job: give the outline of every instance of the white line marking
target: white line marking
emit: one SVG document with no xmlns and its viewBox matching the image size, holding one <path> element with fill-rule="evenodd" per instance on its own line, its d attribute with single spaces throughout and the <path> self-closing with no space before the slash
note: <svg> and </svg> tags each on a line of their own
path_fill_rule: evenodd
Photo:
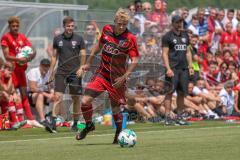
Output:
<svg viewBox="0 0 240 160">
<path fill-rule="evenodd" d="M 215 129 L 232 128 L 240 128 L 240 125 L 236 126 L 226 126 L 210 127 L 194 128 L 187 128 L 175 129 L 165 130 L 149 131 L 141 131 L 137 132 L 138 134 L 145 133 L 150 133 L 167 132 L 183 131 L 200 130 Z M 33 139 L 22 140 L 8 141 L 0 141 L 0 144 L 10 143 L 23 142 L 27 142 L 36 140 L 37 141 L 48 140 L 65 139 L 71 138 L 74 139 L 74 136 L 70 136 L 72 137 L 61 137 L 49 138 Z M 87 136 L 89 137 L 100 137 L 113 135 L 113 133 L 111 134 L 106 134 L 92 135 Z"/>
</svg>

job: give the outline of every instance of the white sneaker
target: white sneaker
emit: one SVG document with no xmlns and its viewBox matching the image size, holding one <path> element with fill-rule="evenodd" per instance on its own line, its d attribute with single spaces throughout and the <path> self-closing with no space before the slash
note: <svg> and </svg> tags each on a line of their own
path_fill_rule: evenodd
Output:
<svg viewBox="0 0 240 160">
<path fill-rule="evenodd" d="M 44 128 L 46 128 L 38 122 L 39 121 L 33 120 L 27 120 L 27 124 L 34 126 L 32 127 Z"/>
</svg>

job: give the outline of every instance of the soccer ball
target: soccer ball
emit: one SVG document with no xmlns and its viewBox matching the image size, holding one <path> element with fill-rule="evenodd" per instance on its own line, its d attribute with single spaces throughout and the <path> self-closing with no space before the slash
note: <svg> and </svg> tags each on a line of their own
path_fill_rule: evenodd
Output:
<svg viewBox="0 0 240 160">
<path fill-rule="evenodd" d="M 21 48 L 20 53 L 25 54 L 26 56 L 30 56 L 28 55 L 33 54 L 33 52 L 32 48 L 28 46 L 23 46 L 25 47 Z"/>
<path fill-rule="evenodd" d="M 25 58 L 29 56 L 31 54 L 33 54 L 33 52 L 32 48 L 28 46 L 25 46 L 19 50 L 21 51 L 15 56 L 18 58 Z"/>
<path fill-rule="evenodd" d="M 133 131 L 129 129 L 124 129 L 126 130 L 121 131 L 118 137 L 118 142 L 121 147 L 129 147 L 127 148 L 131 147 L 134 147 L 137 141 L 137 136 L 134 131 Z"/>
<path fill-rule="evenodd" d="M 28 46 L 24 46 L 24 47 L 20 49 L 20 51 L 16 56 L 16 58 L 25 58 L 29 57 L 30 54 L 33 54 L 33 52 L 32 48 Z M 22 65 L 24 64 L 20 63 L 18 64 Z"/>
</svg>

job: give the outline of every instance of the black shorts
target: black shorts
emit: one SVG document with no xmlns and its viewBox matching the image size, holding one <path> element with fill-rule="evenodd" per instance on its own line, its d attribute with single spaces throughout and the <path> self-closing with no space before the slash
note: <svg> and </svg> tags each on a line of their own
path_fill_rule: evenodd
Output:
<svg viewBox="0 0 240 160">
<path fill-rule="evenodd" d="M 81 95 L 82 93 L 82 80 L 81 78 L 77 78 L 76 75 L 77 74 L 56 74 L 55 77 L 55 86 L 54 90 L 57 92 L 65 93 L 65 92 L 67 88 L 68 86 L 69 88 L 69 94 L 74 95 Z"/>
<path fill-rule="evenodd" d="M 28 92 L 28 96 L 29 102 L 31 107 L 35 107 L 36 104 L 33 103 L 33 93 L 35 92 Z M 47 99 L 48 98 L 44 96 L 44 105 L 49 105 L 49 103 Z"/>
<path fill-rule="evenodd" d="M 189 70 L 187 69 L 172 69 L 174 73 L 174 76 L 172 77 L 171 78 L 166 76 L 166 80 L 169 84 L 169 82 L 173 84 L 173 92 L 176 91 L 177 91 L 177 94 L 180 94 L 185 96 L 188 95 L 188 91 L 189 75 Z"/>
</svg>

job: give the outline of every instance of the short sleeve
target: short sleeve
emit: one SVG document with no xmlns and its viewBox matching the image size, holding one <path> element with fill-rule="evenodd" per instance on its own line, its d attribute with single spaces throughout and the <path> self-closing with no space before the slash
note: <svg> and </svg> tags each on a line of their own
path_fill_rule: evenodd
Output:
<svg viewBox="0 0 240 160">
<path fill-rule="evenodd" d="M 168 34 L 165 34 L 162 38 L 162 47 L 166 47 L 169 48 L 169 38 Z"/>
<path fill-rule="evenodd" d="M 8 39 L 6 35 L 4 35 L 1 40 L 1 46 L 7 46 L 5 47 L 9 46 L 8 43 Z"/>
<path fill-rule="evenodd" d="M 58 48 L 57 39 L 57 37 L 54 37 L 53 42 L 53 48 L 56 49 Z"/>
<path fill-rule="evenodd" d="M 80 50 L 85 49 L 85 44 L 84 40 L 82 36 L 80 36 Z"/>
<path fill-rule="evenodd" d="M 27 73 L 27 77 L 29 81 L 32 81 L 37 82 L 37 77 L 35 71 L 34 73 L 34 69 L 32 69 Z"/>
<path fill-rule="evenodd" d="M 106 28 L 108 27 L 104 26 L 106 27 L 103 27 L 101 36 L 99 40 L 100 45 L 104 44 L 104 37 L 106 33 Z"/>
</svg>

